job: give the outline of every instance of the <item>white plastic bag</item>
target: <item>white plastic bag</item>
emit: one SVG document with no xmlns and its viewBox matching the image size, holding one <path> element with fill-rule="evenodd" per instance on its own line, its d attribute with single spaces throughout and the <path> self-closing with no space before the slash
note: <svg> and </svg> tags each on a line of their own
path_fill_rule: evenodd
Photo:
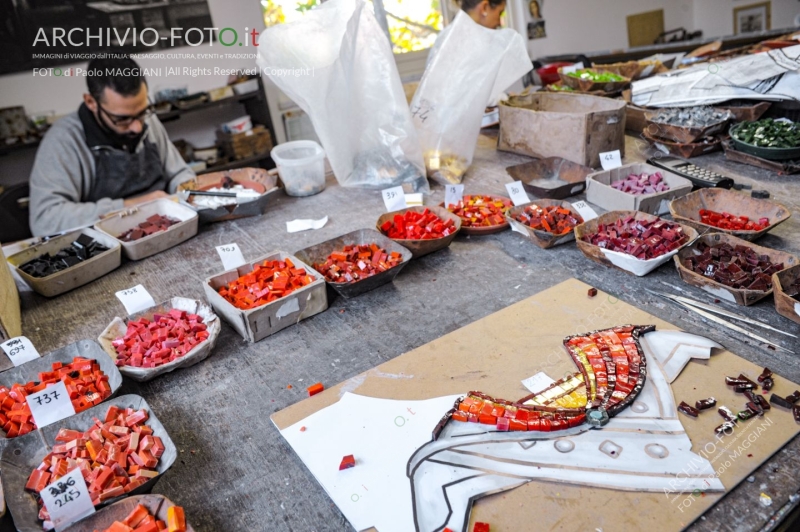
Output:
<svg viewBox="0 0 800 532">
<path fill-rule="evenodd" d="M 428 177 L 443 184 L 460 183 L 472 160 L 486 104 L 532 68 L 522 36 L 512 29 L 491 30 L 476 23 L 465 13 L 460 10 L 451 24 L 439 37 L 411 105 L 411 112 L 418 130 Z"/>
<path fill-rule="evenodd" d="M 413 123 L 387 35 L 382 31 L 369 6 L 361 0 L 331 0 L 308 12 L 298 21 L 272 27 L 263 32 L 259 40 L 257 63 L 261 71 L 308 114 L 340 184 L 346 186 L 382 189 L 408 183 L 415 192 L 429 192 L 418 137 Z"/>
</svg>

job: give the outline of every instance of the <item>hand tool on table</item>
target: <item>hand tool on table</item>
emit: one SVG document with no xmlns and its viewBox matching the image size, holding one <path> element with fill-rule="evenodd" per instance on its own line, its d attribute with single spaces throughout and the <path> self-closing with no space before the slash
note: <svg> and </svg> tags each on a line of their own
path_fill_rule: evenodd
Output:
<svg viewBox="0 0 800 532">
<path fill-rule="evenodd" d="M 712 312 L 772 330 L 794 337 L 796 336 L 776 329 L 768 325 L 753 319 L 730 312 L 724 309 L 687 298 L 670 294 L 644 289 L 648 292 L 668 300 L 693 312 L 705 318 L 744 335 L 773 347 L 774 349 L 783 351 L 794 354 L 794 352 L 758 335 L 725 320 L 711 313 Z"/>
</svg>

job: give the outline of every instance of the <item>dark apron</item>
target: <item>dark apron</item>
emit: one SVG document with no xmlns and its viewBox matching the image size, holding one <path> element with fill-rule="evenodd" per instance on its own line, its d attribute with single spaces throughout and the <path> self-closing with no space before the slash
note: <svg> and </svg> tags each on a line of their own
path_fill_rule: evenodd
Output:
<svg viewBox="0 0 800 532">
<path fill-rule="evenodd" d="M 91 189 L 83 201 L 95 202 L 104 198 L 123 199 L 148 193 L 158 190 L 165 191 L 168 183 L 165 177 L 158 150 L 155 144 L 147 140 L 143 140 L 144 148 L 133 153 L 107 146 L 96 146 L 91 148 L 95 159 L 95 175 Z"/>
</svg>

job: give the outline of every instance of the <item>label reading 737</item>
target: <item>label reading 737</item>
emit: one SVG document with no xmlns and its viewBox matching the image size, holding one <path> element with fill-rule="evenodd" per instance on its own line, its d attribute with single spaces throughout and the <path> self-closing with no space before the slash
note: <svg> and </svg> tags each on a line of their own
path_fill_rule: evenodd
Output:
<svg viewBox="0 0 800 532">
<path fill-rule="evenodd" d="M 75 415 L 75 410 L 63 381 L 58 382 L 45 388 L 44 390 L 27 396 L 26 400 L 38 429 L 70 416 Z"/>
</svg>

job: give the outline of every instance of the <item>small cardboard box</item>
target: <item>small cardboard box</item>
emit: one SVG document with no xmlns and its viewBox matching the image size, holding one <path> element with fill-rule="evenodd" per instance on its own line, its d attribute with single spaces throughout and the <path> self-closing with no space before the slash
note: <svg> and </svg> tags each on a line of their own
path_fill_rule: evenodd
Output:
<svg viewBox="0 0 800 532">
<path fill-rule="evenodd" d="M 588 95 L 562 94 L 541 92 L 511 97 L 508 102 L 500 102 L 500 130 L 497 149 L 539 158 L 552 157 L 561 157 L 585 166 L 600 167 L 600 153 L 617 150 L 624 156 L 625 138 L 626 102 Z"/>
<path fill-rule="evenodd" d="M 252 262 L 209 278 L 205 281 L 203 286 L 207 299 L 218 315 L 222 317 L 245 339 L 251 342 L 256 342 L 304 319 L 322 312 L 328 308 L 326 285 L 324 278 L 315 270 L 294 256 L 282 251 L 273 251 Z M 296 267 L 304 268 L 314 279 L 312 283 L 301 288 L 282 298 L 254 309 L 244 310 L 237 308 L 219 295 L 217 290 L 253 270 L 255 265 L 268 260 L 284 260 L 289 258 Z"/>
<path fill-rule="evenodd" d="M 669 213 L 669 204 L 671 200 L 690 194 L 693 184 L 688 180 L 659 168 L 643 163 L 635 163 L 621 166 L 611 170 L 596 172 L 587 176 L 587 201 L 609 211 L 642 211 L 656 216 Z M 612 188 L 610 184 L 624 179 L 631 174 L 653 174 L 659 171 L 670 188 L 668 191 L 649 194 L 635 195 Z"/>
</svg>

